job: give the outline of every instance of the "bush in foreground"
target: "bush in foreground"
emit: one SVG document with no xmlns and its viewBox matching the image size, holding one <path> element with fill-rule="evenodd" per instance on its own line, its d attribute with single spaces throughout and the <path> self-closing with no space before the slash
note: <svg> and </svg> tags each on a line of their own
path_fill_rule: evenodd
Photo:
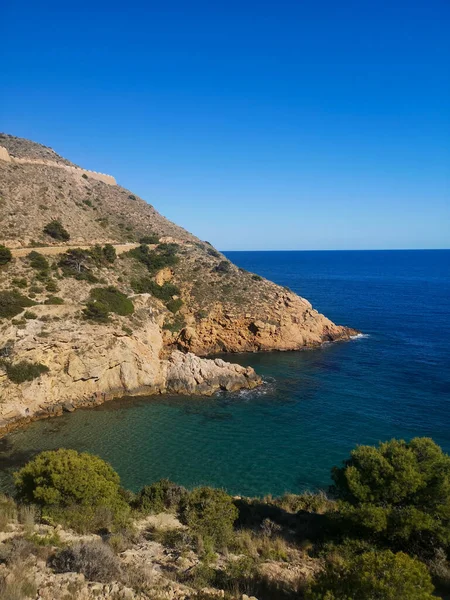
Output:
<svg viewBox="0 0 450 600">
<path fill-rule="evenodd" d="M 74 450 L 61 449 L 54 451 L 45 451 L 38 455 L 14 475 L 18 499 L 27 503 L 34 503 L 41 506 L 44 514 L 61 516 L 60 509 L 67 509 L 66 517 L 69 522 L 80 519 L 80 508 L 86 510 L 87 517 L 92 520 L 95 516 L 96 509 L 105 509 L 113 522 L 117 521 L 125 517 L 128 512 L 129 508 L 120 493 L 120 480 L 118 475 L 109 464 L 98 457 L 85 453 L 79 453 Z M 73 519 L 69 518 L 72 512 Z"/>
<path fill-rule="evenodd" d="M 176 484 L 166 479 L 161 480 L 143 488 L 137 495 L 133 503 L 135 508 L 142 512 L 149 513 L 158 513 L 167 509 L 170 510 L 177 509 L 182 501 L 186 499 L 188 495 L 188 491 L 183 487 Z"/>
<path fill-rule="evenodd" d="M 233 501 L 232 497 L 222 490 L 205 487 L 200 487 L 193 490 L 182 504 L 180 515 L 182 522 L 188 526 L 192 532 L 212 542 L 215 547 L 226 546 L 232 536 L 234 523 L 238 516 L 238 511 Z"/>
<path fill-rule="evenodd" d="M 81 573 L 89 580 L 107 583 L 117 578 L 120 573 L 120 566 L 119 561 L 111 548 L 105 543 L 98 541 L 92 542 L 78 543 L 68 548 L 62 549 L 51 559 L 50 565 L 56 573 L 76 572 Z"/>
<path fill-rule="evenodd" d="M 317 576 L 306 595 L 307 600 L 434 600 L 433 592 L 434 587 L 427 569 L 423 563 L 401 552 L 396 554 L 389 551 L 381 552 L 367 552 L 349 561 L 328 564 L 325 570 Z"/>
<path fill-rule="evenodd" d="M 345 462 L 343 467 L 333 469 L 334 491 L 343 502 L 341 508 L 343 515 L 349 519 L 361 533 L 367 531 L 384 539 L 395 547 L 405 548 L 409 552 L 419 553 L 440 545 L 448 548 L 450 541 L 450 457 L 443 453 L 442 449 L 429 438 L 414 438 L 409 442 L 394 440 L 380 444 L 378 448 L 367 446 L 360 446 L 352 451 L 350 459 Z"/>
</svg>

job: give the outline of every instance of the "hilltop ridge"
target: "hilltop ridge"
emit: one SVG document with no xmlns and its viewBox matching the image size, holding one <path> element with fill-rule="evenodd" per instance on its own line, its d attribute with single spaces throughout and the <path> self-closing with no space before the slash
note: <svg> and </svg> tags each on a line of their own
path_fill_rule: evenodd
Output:
<svg viewBox="0 0 450 600">
<path fill-rule="evenodd" d="M 122 186 L 99 180 L 42 145 L 1 133 L 0 142 L 13 160 L 0 160 L 0 243 L 13 253 L 0 269 L 0 427 L 9 428 L 16 423 L 80 405 L 96 404 L 114 396 L 172 391 L 184 393 L 212 393 L 216 390 L 258 386 L 260 379 L 253 371 L 220 361 L 205 361 L 200 357 L 222 352 L 304 349 L 330 341 L 349 339 L 356 331 L 336 325 L 312 308 L 310 303 L 287 289 L 237 267 L 215 248 L 159 214 L 154 207 Z M 10 375 L 22 363 L 42 365 L 41 372 L 20 381 Z"/>
</svg>

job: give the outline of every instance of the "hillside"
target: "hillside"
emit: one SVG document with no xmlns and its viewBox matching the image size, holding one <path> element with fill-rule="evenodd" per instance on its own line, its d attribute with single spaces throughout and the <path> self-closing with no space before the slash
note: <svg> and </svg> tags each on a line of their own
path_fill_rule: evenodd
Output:
<svg viewBox="0 0 450 600">
<path fill-rule="evenodd" d="M 113 396 L 172 391 L 186 393 L 212 393 L 216 390 L 255 386 L 261 381 L 252 370 L 218 361 L 197 358 L 224 351 L 294 350 L 317 346 L 327 341 L 347 339 L 356 331 L 335 324 L 312 308 L 309 302 L 288 290 L 235 266 L 209 244 L 164 218 L 147 202 L 114 183 L 114 177 L 80 169 L 50 149 L 30 141 L 1 134 L 0 139 L 0 243 L 13 253 L 0 268 L 0 427 L 7 429 L 23 421 L 85 404 L 99 403 Z"/>
</svg>

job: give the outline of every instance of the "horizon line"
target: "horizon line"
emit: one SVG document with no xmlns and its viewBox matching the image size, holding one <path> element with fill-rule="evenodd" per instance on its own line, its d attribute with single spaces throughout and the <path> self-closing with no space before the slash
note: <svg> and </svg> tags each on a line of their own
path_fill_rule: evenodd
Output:
<svg viewBox="0 0 450 600">
<path fill-rule="evenodd" d="M 223 253 L 230 252 L 402 252 L 406 251 L 410 252 L 431 251 L 449 251 L 450 247 L 448 248 L 403 248 L 371 249 L 370 248 L 366 249 L 251 249 L 219 250 Z"/>
</svg>

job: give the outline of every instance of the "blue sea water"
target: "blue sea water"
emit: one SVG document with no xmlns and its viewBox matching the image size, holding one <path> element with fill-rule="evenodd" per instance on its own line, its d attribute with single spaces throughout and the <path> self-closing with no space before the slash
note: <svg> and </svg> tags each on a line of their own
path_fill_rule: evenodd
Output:
<svg viewBox="0 0 450 600">
<path fill-rule="evenodd" d="M 266 379 L 262 389 L 206 398 L 168 396 L 117 400 L 94 409 L 80 411 L 52 420 L 37 422 L 0 440 L 0 485 L 10 486 L 10 472 L 41 449 L 67 447 L 94 452 L 111 462 L 121 476 L 123 484 L 133 490 L 164 476 L 189 487 L 204 484 L 222 487 L 235 494 L 260 495 L 323 488 L 329 484 L 331 467 L 341 462 L 356 444 L 372 444 L 394 437 L 430 436 L 450 453 L 450 250 L 434 251 L 226 252 L 227 256 L 238 265 L 288 287 L 311 301 L 314 307 L 338 323 L 350 325 L 364 333 L 357 339 L 303 352 L 248 354 L 225 356 L 229 360 L 254 367 Z"/>
</svg>

